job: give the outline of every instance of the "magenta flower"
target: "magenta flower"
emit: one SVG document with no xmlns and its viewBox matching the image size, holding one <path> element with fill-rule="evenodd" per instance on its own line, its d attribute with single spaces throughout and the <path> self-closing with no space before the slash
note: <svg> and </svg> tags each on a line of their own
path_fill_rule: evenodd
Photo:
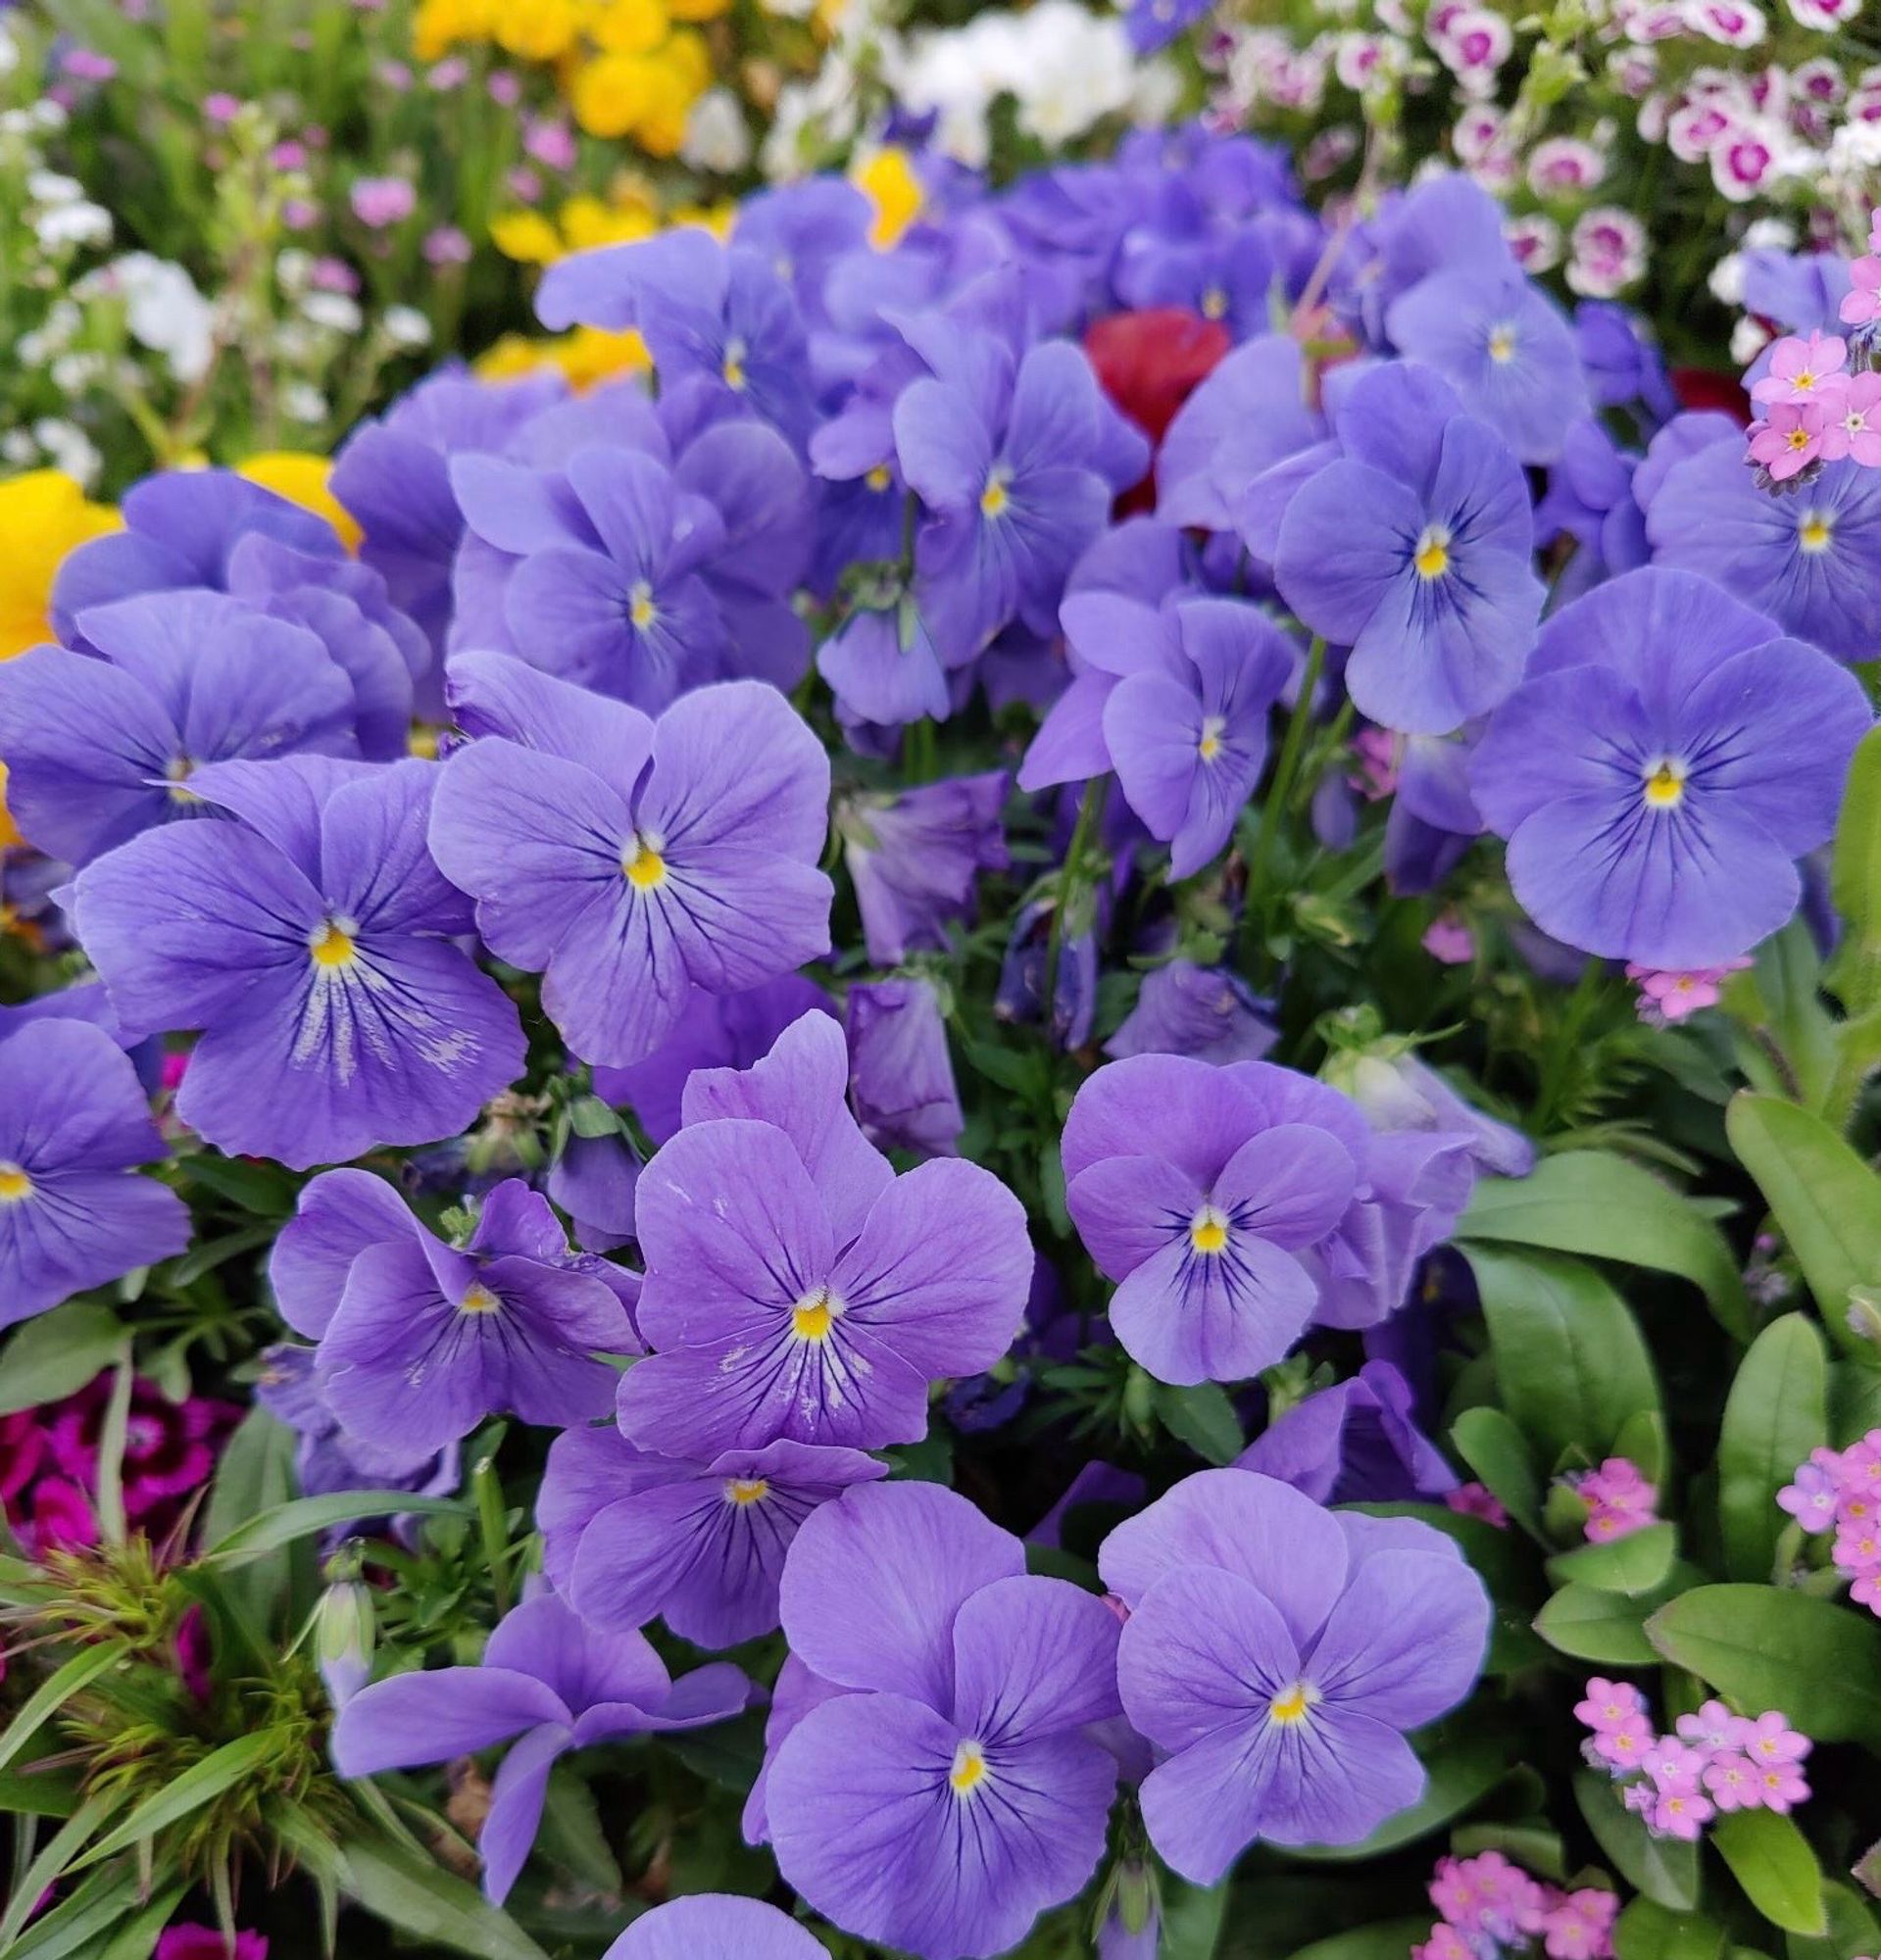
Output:
<svg viewBox="0 0 1881 1960">
<path fill-rule="evenodd" d="M 349 200 L 354 214 L 363 223 L 375 230 L 389 228 L 410 217 L 416 207 L 417 197 L 415 186 L 408 180 L 394 176 L 359 178 L 352 187 Z"/>
<path fill-rule="evenodd" d="M 1631 1684 L 1595 1677 L 1588 1680 L 1584 1698 L 1573 1708 L 1576 1718 L 1594 1730 L 1597 1735 L 1609 1734 L 1634 1726 L 1645 1718 L 1645 1702 L 1641 1691 Z"/>
<path fill-rule="evenodd" d="M 1845 384 L 1847 342 L 1841 338 L 1812 331 L 1807 339 L 1786 335 L 1773 346 L 1768 372 L 1752 387 L 1752 398 L 1758 403 L 1803 404 L 1819 402 Z"/>
<path fill-rule="evenodd" d="M 1881 318 L 1881 257 L 1866 255 L 1855 261 L 1850 269 L 1853 289 L 1841 299 L 1839 317 L 1844 324 L 1859 327 L 1869 325 Z"/>
<path fill-rule="evenodd" d="M 1849 456 L 1864 466 L 1881 466 L 1881 373 L 1869 371 L 1852 376 L 1826 412 L 1821 438 L 1821 454 L 1830 462 Z"/>
<path fill-rule="evenodd" d="M 1821 397 L 1771 403 L 1766 418 L 1754 425 L 1748 453 L 1752 461 L 1762 466 L 1776 483 L 1790 480 L 1824 454 L 1825 433 L 1834 405 Z"/>
</svg>

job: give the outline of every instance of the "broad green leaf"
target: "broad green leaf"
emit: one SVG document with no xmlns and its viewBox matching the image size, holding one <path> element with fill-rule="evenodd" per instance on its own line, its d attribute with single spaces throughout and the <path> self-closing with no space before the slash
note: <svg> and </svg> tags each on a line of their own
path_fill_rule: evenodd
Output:
<svg viewBox="0 0 1881 1960">
<path fill-rule="evenodd" d="M 1213 1960 L 1229 1901 L 1230 1887 L 1226 1882 L 1207 1889 L 1165 1871 L 1160 1876 L 1161 1931 L 1158 1960 Z"/>
<path fill-rule="evenodd" d="M 1432 1916 L 1428 1913 L 1417 1918 L 1396 1920 L 1355 1929 L 1312 1943 L 1294 1952 L 1290 1960 L 1405 1960 L 1411 1946 L 1429 1937 Z"/>
<path fill-rule="evenodd" d="M 1670 1574 L 1677 1550 L 1678 1527 L 1671 1522 L 1659 1522 L 1607 1543 L 1589 1543 L 1550 1559 L 1547 1572 L 1558 1584 L 1577 1584 L 1637 1597 L 1657 1591 Z"/>
<path fill-rule="evenodd" d="M 296 1499 L 273 1507 L 245 1521 L 204 1553 L 204 1561 L 226 1566 L 256 1558 L 302 1538 L 362 1519 L 406 1514 L 465 1513 L 465 1506 L 458 1499 L 425 1496 L 407 1492 L 384 1491 L 344 1493 Z"/>
<path fill-rule="evenodd" d="M 1856 750 L 1850 771 L 1834 843 L 1830 882 L 1831 898 L 1843 924 L 1843 936 L 1826 977 L 1853 1018 L 1881 1004 L 1881 728 L 1871 730 Z"/>
<path fill-rule="evenodd" d="M 751 1709 L 727 1721 L 693 1730 L 675 1730 L 659 1735 L 658 1745 L 673 1754 L 698 1776 L 742 1797 L 750 1790 L 763 1766 L 765 1751 L 764 1737 L 765 1715 L 761 1709 Z"/>
<path fill-rule="evenodd" d="M 1700 1877 L 1698 1844 L 1673 1838 L 1653 1837 L 1637 1814 L 1626 1809 L 1612 1781 L 1596 1770 L 1582 1770 L 1573 1776 L 1575 1801 L 1602 1850 L 1619 1872 L 1645 1898 L 1674 1913 L 1686 1913 L 1698 1904 Z"/>
<path fill-rule="evenodd" d="M 1438 1830 L 1473 1805 L 1504 1777 L 1510 1766 L 1512 1739 L 1507 1730 L 1474 1723 L 1458 1725 L 1453 1734 L 1441 1737 L 1420 1750 L 1427 1773 L 1426 1791 L 1416 1804 L 1388 1818 L 1360 1843 L 1341 1846 L 1291 1850 L 1289 1856 L 1301 1861 L 1331 1864 L 1355 1863 L 1378 1856 Z"/>
<path fill-rule="evenodd" d="M 22 1705 L 0 1738 L 0 1769 L 12 1762 L 42 1726 L 63 1704 L 126 1657 L 130 1646 L 123 1639 L 112 1639 L 80 1650 L 55 1671 Z"/>
<path fill-rule="evenodd" d="M 1789 1960 L 1853 1960 L 1881 1951 L 1881 1929 L 1873 1902 L 1864 1898 L 1852 1887 L 1830 1880 L 1823 1886 L 1828 1931 L 1820 1937 L 1793 1934 L 1786 1936 L 1785 1950 Z"/>
<path fill-rule="evenodd" d="M 1722 1232 L 1658 1176 L 1624 1157 L 1587 1150 L 1545 1157 L 1526 1179 L 1482 1179 L 1456 1233 L 1460 1240 L 1535 1247 L 1638 1265 L 1682 1276 L 1701 1288 L 1714 1316 L 1737 1340 L 1748 1340 L 1753 1321 L 1738 1264 Z"/>
<path fill-rule="evenodd" d="M 128 1846 L 151 1839 L 162 1830 L 198 1810 L 258 1770 L 278 1747 L 278 1740 L 270 1733 L 247 1734 L 221 1746 L 178 1775 L 141 1803 L 77 1862 L 87 1865 Z"/>
<path fill-rule="evenodd" d="M 298 1489 L 296 1469 L 297 1440 L 294 1431 L 258 1405 L 250 1410 L 231 1435 L 218 1465 L 203 1517 L 202 1538 L 206 1544 L 219 1544 L 251 1519 L 293 1500 Z M 292 1570 L 292 1551 L 282 1547 L 223 1575 L 226 1583 L 258 1627 L 267 1628 L 289 1587 Z"/>
<path fill-rule="evenodd" d="M 66 1818 L 73 1814 L 79 1801 L 77 1784 L 70 1772 L 28 1770 L 24 1772 L 0 1771 L 0 1813 L 26 1816 Z"/>
<path fill-rule="evenodd" d="M 1480 1290 L 1501 1396 L 1510 1415 L 1549 1462 L 1576 1446 L 1597 1460 L 1607 1454 L 1622 1426 L 1640 1411 L 1659 1409 L 1659 1393 L 1653 1363 L 1632 1313 L 1609 1284 L 1588 1266 L 1550 1251 L 1516 1253 L 1476 1244 L 1465 1250 Z"/>
<path fill-rule="evenodd" d="M 1669 1910 L 1650 1897 L 1633 1900 L 1621 1913 L 1614 1929 L 1614 1949 L 1618 1960 L 1717 1960 L 1724 1950 L 1724 1929 L 1698 1912 Z"/>
<path fill-rule="evenodd" d="M 124 1329 L 108 1306 L 96 1301 L 75 1299 L 25 1323 L 0 1351 L 0 1415 L 8 1415 L 62 1399 L 86 1385 L 115 1360 L 124 1340 Z"/>
<path fill-rule="evenodd" d="M 1650 1482 L 1662 1487 L 1670 1469 L 1670 1456 L 1663 1416 L 1657 1411 L 1642 1411 L 1623 1424 L 1614 1441 L 1612 1453 L 1633 1463 Z"/>
<path fill-rule="evenodd" d="M 1464 1410 L 1453 1423 L 1451 1437 L 1458 1452 L 1487 1490 L 1501 1501 L 1510 1518 L 1533 1538 L 1544 1538 L 1540 1507 L 1540 1482 L 1526 1443 L 1519 1429 L 1501 1409 L 1485 1406 Z"/>
<path fill-rule="evenodd" d="M 1858 1288 L 1881 1288 L 1881 1179 L 1822 1118 L 1781 1099 L 1742 1092 L 1727 1109 L 1727 1131 L 1733 1148 L 1756 1180 L 1801 1266 L 1826 1325 L 1841 1343 L 1857 1350 L 1865 1348 L 1846 1322 L 1850 1297 Z"/>
<path fill-rule="evenodd" d="M 1759 1809 L 1721 1813 L 1711 1824 L 1710 1838 L 1755 1907 L 1777 1928 L 1817 1937 L 1827 1931 L 1822 1873 L 1807 1840 L 1790 1817 Z"/>
<path fill-rule="evenodd" d="M 207 1150 L 176 1160 L 184 1178 L 230 1200 L 242 1209 L 259 1216 L 285 1219 L 294 1212 L 297 1191 L 296 1181 L 273 1164 L 228 1158 Z"/>
<path fill-rule="evenodd" d="M 1451 1836 L 1451 1849 L 1457 1857 L 1468 1857 L 1495 1849 L 1532 1873 L 1559 1885 L 1565 1882 L 1568 1872 L 1566 1848 L 1559 1833 L 1544 1823 L 1499 1823 L 1494 1821 L 1460 1826 Z"/>
<path fill-rule="evenodd" d="M 362 1835 L 350 1838 L 342 1845 L 342 1887 L 364 1907 L 395 1929 L 422 1940 L 432 1940 L 479 1960 L 546 1960 L 543 1950 L 502 1910 L 486 1901 L 472 1886 L 388 1840 Z"/>
<path fill-rule="evenodd" d="M 1728 981 L 1724 1003 L 1727 1013 L 1757 1028 L 1782 1057 L 1788 1082 L 1795 1084 L 1801 1102 L 1812 1109 L 1823 1108 L 1836 1065 L 1836 1025 L 1821 997 L 1822 961 L 1809 923 L 1800 915 L 1756 948 L 1752 968 Z"/>
<path fill-rule="evenodd" d="M 622 1874 L 607 1840 L 593 1792 L 569 1763 L 559 1763 L 550 1777 L 537 1843 L 540 1852 L 570 1870 L 585 1886 L 605 1893 L 619 1893 L 623 1887 Z"/>
<path fill-rule="evenodd" d="M 1773 1321 L 1757 1338 L 1737 1370 L 1723 1415 L 1718 1453 L 1718 1512 L 1726 1572 L 1734 1579 L 1768 1582 L 1772 1577 L 1777 1538 L 1786 1520 L 1775 1498 L 1812 1448 L 1827 1443 L 1827 1363 L 1821 1337 L 1811 1322 L 1798 1312 Z"/>
<path fill-rule="evenodd" d="M 1648 1610 L 1644 1603 L 1622 1594 L 1571 1583 L 1551 1597 L 1534 1622 L 1536 1631 L 1553 1648 L 1576 1658 L 1616 1667 L 1652 1666 L 1657 1655 L 1643 1629 Z"/>
<path fill-rule="evenodd" d="M 1154 1394 L 1154 1406 L 1164 1427 L 1211 1464 L 1219 1467 L 1230 1464 L 1247 1445 L 1240 1421 L 1227 1395 L 1216 1383 L 1204 1383 L 1186 1388 L 1158 1382 Z"/>
<path fill-rule="evenodd" d="M 1662 1657 L 1702 1678 L 1749 1714 L 1781 1708 L 1795 1727 L 1820 1742 L 1858 1740 L 1881 1752 L 1881 1623 L 1864 1612 L 1799 1592 L 1744 1583 L 1695 1588 L 1662 1607 L 1647 1622 L 1647 1636 Z"/>
<path fill-rule="evenodd" d="M 1881 1367 L 1870 1367 L 1855 1361 L 1839 1362 L 1833 1370 L 1830 1394 L 1831 1433 L 1831 1446 L 1843 1449 L 1881 1425 Z"/>
</svg>

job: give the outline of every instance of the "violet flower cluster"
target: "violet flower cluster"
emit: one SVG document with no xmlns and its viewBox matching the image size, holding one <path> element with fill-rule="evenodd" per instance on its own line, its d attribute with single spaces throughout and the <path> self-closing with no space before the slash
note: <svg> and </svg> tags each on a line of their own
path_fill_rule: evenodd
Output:
<svg viewBox="0 0 1881 1960">
<path fill-rule="evenodd" d="M 1776 1500 L 1809 1535 L 1832 1533 L 1831 1553 L 1835 1569 L 1852 1581 L 1850 1598 L 1881 1617 L 1881 1430 L 1874 1430 L 1841 1451 L 1817 1447 Z"/>
<path fill-rule="evenodd" d="M 1613 1929 L 1622 1902 L 1618 1893 L 1596 1886 L 1564 1888 L 1536 1879 L 1499 1852 L 1486 1851 L 1473 1856 L 1440 1858 L 1429 1886 L 1430 1899 L 1441 1915 L 1426 1940 L 1411 1947 L 1411 1960 L 1496 1960 L 1501 1956 L 1541 1953 L 1549 1960 L 1612 1960 Z"/>
</svg>

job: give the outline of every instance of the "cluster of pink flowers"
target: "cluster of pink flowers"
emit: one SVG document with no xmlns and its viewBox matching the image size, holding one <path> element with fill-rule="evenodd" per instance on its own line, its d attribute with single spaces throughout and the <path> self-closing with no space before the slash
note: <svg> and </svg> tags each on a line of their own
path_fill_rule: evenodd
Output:
<svg viewBox="0 0 1881 1960">
<path fill-rule="evenodd" d="M 1624 971 L 1638 989 L 1637 1008 L 1641 1019 L 1651 1025 L 1676 1024 L 1699 1010 L 1717 1004 L 1723 983 L 1730 974 L 1751 965 L 1749 958 L 1740 958 L 1713 967 L 1686 970 L 1658 970 L 1629 963 Z"/>
<path fill-rule="evenodd" d="M 248 1931 L 236 1932 L 232 1955 L 219 1929 L 192 1923 L 179 1923 L 172 1926 L 160 1936 L 155 1951 L 155 1960 L 268 1960 L 270 1942 L 265 1935 Z"/>
<path fill-rule="evenodd" d="M 1835 1567 L 1853 1580 L 1851 1597 L 1881 1617 L 1881 1428 L 1841 1451 L 1819 1448 L 1797 1470 L 1795 1481 L 1778 1494 L 1777 1502 L 1810 1533 L 1835 1532 L 1832 1554 Z"/>
<path fill-rule="evenodd" d="M 0 1507 L 10 1528 L 29 1553 L 80 1548 L 99 1542 L 96 1512 L 100 1442 L 112 1378 L 103 1375 L 62 1401 L 0 1418 Z M 242 1411 L 230 1403 L 199 1396 L 172 1402 L 153 1382 L 140 1379 L 133 1386 L 124 1452 L 123 1494 L 127 1522 L 158 1539 L 176 1522 L 185 1503 L 207 1485 L 221 1446 Z"/>
<path fill-rule="evenodd" d="M 1584 1747 L 1588 1760 L 1624 1782 L 1623 1800 L 1655 1835 L 1694 1841 L 1716 1813 L 1761 1808 L 1784 1814 L 1808 1797 L 1809 1789 L 1801 1766 L 1812 1746 L 1777 1710 L 1747 1718 L 1733 1714 L 1721 1701 L 1708 1700 L 1694 1713 L 1679 1717 L 1671 1735 L 1658 1735 L 1642 1694 L 1633 1685 L 1594 1677 L 1573 1712 L 1593 1733 Z"/>
<path fill-rule="evenodd" d="M 1656 1511 L 1658 1490 L 1629 1459 L 1609 1456 L 1596 1469 L 1571 1480 L 1575 1492 L 1589 1507 L 1584 1536 L 1591 1543 L 1606 1543 L 1617 1540 L 1658 1522 Z"/>
<path fill-rule="evenodd" d="M 1425 1942 L 1411 1947 L 1411 1960 L 1494 1960 L 1498 1954 L 1532 1951 L 1537 1943 L 1550 1960 L 1608 1960 L 1613 1951 L 1611 1933 L 1621 1903 L 1616 1893 L 1593 1886 L 1566 1891 L 1536 1880 L 1492 1850 L 1470 1858 L 1443 1858 L 1438 1864 L 1428 1892 L 1441 1917 Z"/>
<path fill-rule="evenodd" d="M 1458 1514 L 1476 1517 L 1499 1529 L 1507 1529 L 1510 1523 L 1509 1513 L 1501 1501 L 1483 1485 L 1477 1482 L 1466 1482 L 1445 1494 L 1444 1502 L 1449 1509 Z"/>
</svg>

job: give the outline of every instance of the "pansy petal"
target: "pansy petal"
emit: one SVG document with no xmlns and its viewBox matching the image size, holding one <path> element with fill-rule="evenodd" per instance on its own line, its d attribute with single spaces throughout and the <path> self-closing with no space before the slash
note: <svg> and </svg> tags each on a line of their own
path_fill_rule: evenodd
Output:
<svg viewBox="0 0 1881 1960">
<path fill-rule="evenodd" d="M 987 1744 L 1051 1735 L 1113 1718 L 1122 1711 L 1117 1695 L 1115 1654 L 1120 1626 L 1115 1614 L 1097 1596 L 1065 1581 L 1028 1576 L 998 1581 L 972 1594 L 960 1609 L 952 1629 L 957 1680 L 952 1713 L 961 1728 Z"/>
<path fill-rule="evenodd" d="M 346 1778 L 440 1762 L 480 1751 L 541 1724 L 567 1724 L 570 1711 L 552 1689 L 534 1676 L 488 1662 L 481 1666 L 405 1673 L 369 1686 L 353 1696 L 335 1724 L 331 1745 L 335 1769 Z"/>
<path fill-rule="evenodd" d="M 506 1898 L 528 1856 L 539 1828 L 550 1775 L 556 1761 L 572 1743 L 569 1729 L 555 1723 L 530 1730 L 507 1753 L 490 1784 L 490 1806 L 476 1843 L 483 1865 L 483 1888 L 487 1897 L 500 1906 Z"/>
<path fill-rule="evenodd" d="M 1404 1731 L 1417 1728 L 1453 1707 L 1468 1693 L 1480 1671 L 1490 1626 L 1490 1603 L 1479 1577 L 1461 1562 L 1422 1551 L 1386 1549 L 1363 1559 L 1327 1623 L 1311 1657 L 1311 1676 L 1327 1699 Z"/>
<path fill-rule="evenodd" d="M 1275 1767 L 1271 1726 L 1253 1718 L 1219 1728 L 1156 1767 L 1142 1783 L 1140 1797 L 1144 1821 L 1156 1850 L 1174 1871 L 1198 1886 L 1213 1886 L 1222 1880 L 1245 1848 L 1261 1835 L 1267 1818 L 1267 1797 Z"/>
<path fill-rule="evenodd" d="M 1101 1272 L 1118 1282 L 1189 1230 L 1204 1202 L 1204 1189 L 1180 1167 L 1155 1156 L 1120 1156 L 1104 1158 L 1078 1173 L 1066 1189 L 1066 1204 L 1079 1236 Z"/>
<path fill-rule="evenodd" d="M 1231 1218 L 1230 1245 L 1239 1230 L 1250 1231 L 1285 1250 L 1297 1250 L 1321 1241 L 1343 1218 L 1357 1190 L 1358 1168 L 1346 1147 L 1324 1129 L 1304 1123 L 1283 1123 L 1249 1140 L 1230 1159 L 1213 1188 L 1213 1201 Z"/>
<path fill-rule="evenodd" d="M 315 1178 L 301 1191 L 295 1215 L 280 1230 L 270 1256 L 269 1277 L 281 1317 L 297 1332 L 318 1340 L 338 1308 L 353 1261 L 368 1246 L 415 1237 L 421 1228 L 394 1188 L 380 1177 L 359 1169 L 337 1169 Z"/>
<path fill-rule="evenodd" d="M 603 1960 L 826 1960 L 825 1950 L 811 1933 L 775 1907 L 761 1900 L 736 1895 L 699 1894 L 673 1899 L 635 1920 L 607 1952 Z"/>
<path fill-rule="evenodd" d="M 1227 1243 L 1214 1252 L 1198 1250 L 1184 1232 L 1122 1280 L 1109 1305 L 1110 1320 L 1121 1345 L 1157 1379 L 1180 1385 L 1248 1379 L 1279 1360 L 1303 1332 L 1318 1297 L 1318 1287 L 1297 1258 L 1252 1232 L 1229 1228 Z"/>
<path fill-rule="evenodd" d="M 1277 1608 L 1253 1583 L 1237 1574 L 1201 1565 L 1169 1570 L 1152 1585 L 1133 1610 L 1118 1651 L 1117 1678 L 1123 1706 L 1137 1730 L 1166 1749 L 1180 1750 L 1254 1716 L 1265 1717 L 1269 1703 L 1295 1684 L 1300 1672 L 1298 1648 Z"/>
<path fill-rule="evenodd" d="M 651 776 L 638 812 L 642 825 L 658 835 L 663 850 L 680 861 L 710 847 L 756 846 L 770 854 L 816 861 L 826 836 L 829 778 L 828 759 L 814 733 L 776 690 L 757 681 L 735 681 L 694 690 L 662 714 L 655 728 Z"/>
</svg>

